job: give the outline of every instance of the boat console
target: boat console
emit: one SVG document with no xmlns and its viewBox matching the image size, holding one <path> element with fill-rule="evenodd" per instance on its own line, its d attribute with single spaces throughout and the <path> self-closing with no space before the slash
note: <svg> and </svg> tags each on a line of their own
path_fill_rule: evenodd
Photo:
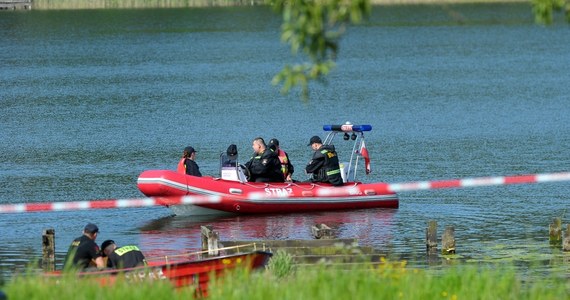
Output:
<svg viewBox="0 0 570 300">
<path fill-rule="evenodd" d="M 232 157 L 229 156 L 224 152 L 220 154 L 220 178 L 226 180 L 242 182 L 247 182 L 247 178 L 246 174 L 248 171 L 244 166 L 238 163 L 238 155 L 236 154 Z"/>
</svg>

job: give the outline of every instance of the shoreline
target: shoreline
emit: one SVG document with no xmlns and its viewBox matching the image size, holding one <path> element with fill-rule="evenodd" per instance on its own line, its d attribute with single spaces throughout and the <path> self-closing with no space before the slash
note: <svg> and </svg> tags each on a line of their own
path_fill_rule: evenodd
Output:
<svg viewBox="0 0 570 300">
<path fill-rule="evenodd" d="M 259 6 L 266 5 L 264 0 L 141 0 L 123 1 L 101 0 L 82 1 L 74 0 L 61 0 L 57 1 L 43 0 L 13 0 L 6 2 L 21 3 L 31 3 L 31 9 L 42 10 L 62 10 L 85 9 L 133 9 L 156 8 L 187 8 L 210 7 L 253 6 Z M 531 0 L 469 0 L 465 1 L 459 0 L 370 0 L 371 5 L 376 6 L 401 5 L 450 5 L 473 4 L 498 3 L 531 3 Z"/>
</svg>

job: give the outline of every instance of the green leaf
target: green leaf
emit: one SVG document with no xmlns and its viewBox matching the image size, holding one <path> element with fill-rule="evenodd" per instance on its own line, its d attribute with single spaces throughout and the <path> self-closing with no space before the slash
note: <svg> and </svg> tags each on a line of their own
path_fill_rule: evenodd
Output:
<svg viewBox="0 0 570 300">
<path fill-rule="evenodd" d="M 339 43 L 347 25 L 359 23 L 371 13 L 370 0 L 267 0 L 275 12 L 282 14 L 283 22 L 281 29 L 281 41 L 289 44 L 292 53 L 296 54 L 300 51 L 307 56 L 308 61 L 302 64 L 284 67 L 282 71 L 271 80 L 274 85 L 282 84 L 282 92 L 286 94 L 293 88 L 299 87 L 304 98 L 308 99 L 310 82 L 316 80 L 322 81 L 323 77 L 328 75 L 335 66 L 334 61 L 338 55 Z"/>
</svg>

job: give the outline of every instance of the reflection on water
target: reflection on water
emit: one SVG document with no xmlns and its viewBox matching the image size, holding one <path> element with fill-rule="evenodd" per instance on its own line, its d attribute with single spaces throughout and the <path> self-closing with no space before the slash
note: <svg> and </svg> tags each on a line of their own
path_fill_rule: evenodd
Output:
<svg viewBox="0 0 570 300">
<path fill-rule="evenodd" d="M 385 249 L 393 234 L 393 217 L 397 210 L 375 209 L 368 210 L 339 211 L 331 212 L 307 213 L 280 215 L 215 217 L 170 216 L 155 220 L 141 227 L 140 246 L 153 256 L 172 255 L 176 253 L 197 251 L 201 250 L 201 233 L 200 226 L 211 225 L 219 234 L 220 241 L 248 241 L 271 240 L 305 240 L 312 239 L 311 226 L 324 223 L 332 229 L 335 237 L 340 239 L 358 237 L 359 244 L 363 246 L 373 246 L 378 249 Z"/>
</svg>

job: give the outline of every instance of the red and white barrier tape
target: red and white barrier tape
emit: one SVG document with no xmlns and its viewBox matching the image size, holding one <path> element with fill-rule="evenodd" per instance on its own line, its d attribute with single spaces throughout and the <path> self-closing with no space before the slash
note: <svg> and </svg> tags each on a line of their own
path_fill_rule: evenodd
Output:
<svg viewBox="0 0 570 300">
<path fill-rule="evenodd" d="M 82 210 L 95 209 L 125 208 L 134 207 L 142 207 L 191 204 L 197 204 L 218 203 L 222 202 L 222 196 L 182 196 L 178 197 L 155 197 L 132 199 L 118 199 L 86 201 L 66 202 L 53 202 L 31 203 L 9 204 L 0 205 L 0 213 L 15 213 L 24 212 L 47 211 Z M 448 180 L 424 181 L 402 183 L 386 184 L 386 192 L 401 192 L 423 190 L 489 186 L 497 185 L 528 184 L 549 182 L 570 181 L 570 172 L 539 174 L 508 176 L 471 178 Z M 335 191 L 342 191 L 338 188 L 332 187 L 330 193 L 323 190 L 319 195 L 333 195 Z"/>
<path fill-rule="evenodd" d="M 474 187 L 500 185 L 523 184 L 564 181 L 570 181 L 570 172 L 563 172 L 561 173 L 535 174 L 527 175 L 506 176 L 490 177 L 483 177 L 448 180 L 425 181 L 402 183 L 388 184 L 387 191 L 400 192 L 421 190 L 442 189 L 453 188 Z"/>
<path fill-rule="evenodd" d="M 127 208 L 134 207 L 146 207 L 162 205 L 164 206 L 169 205 L 198 204 L 217 203 L 221 202 L 221 196 L 181 196 L 179 197 L 156 197 L 129 199 L 117 199 L 101 200 L 85 201 L 63 202 L 24 203 L 0 205 L 0 213 L 16 213 L 25 212 L 48 211 L 85 210 L 92 209 Z"/>
</svg>

